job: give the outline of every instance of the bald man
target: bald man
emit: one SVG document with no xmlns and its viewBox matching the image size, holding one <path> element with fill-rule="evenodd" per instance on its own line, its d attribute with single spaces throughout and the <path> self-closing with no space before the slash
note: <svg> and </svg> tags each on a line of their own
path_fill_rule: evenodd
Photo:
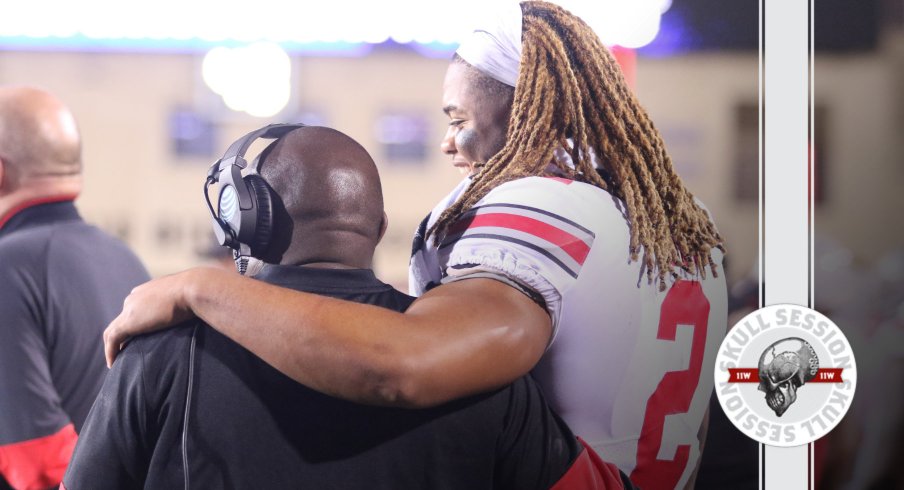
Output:
<svg viewBox="0 0 904 490">
<path fill-rule="evenodd" d="M 124 244 L 81 220 L 73 202 L 82 189 L 81 143 L 75 120 L 69 110 L 51 94 L 34 88 L 0 86 L 0 488 L 44 488 L 59 485 L 82 425 L 106 373 L 102 349 L 99 345 L 104 326 L 116 315 L 130 289 L 148 279 L 147 272 L 135 256 Z"/>
<path fill-rule="evenodd" d="M 181 488 L 491 489 L 622 488 L 622 474 L 585 449 L 557 416 L 550 411 L 536 385 L 527 376 L 502 389 L 425 410 L 364 406 L 324 395 L 294 382 L 229 338 L 193 319 L 186 328 L 171 329 L 134 338 L 117 358 L 85 426 L 64 481 L 66 489 Z M 374 162 L 360 145 L 337 130 L 305 126 L 282 135 L 261 154 L 259 173 L 273 192 L 273 238 L 267 247 L 251 253 L 267 263 L 254 278 L 291 289 L 404 311 L 414 299 L 379 281 L 370 270 L 374 249 L 387 227 L 379 178 Z M 292 323 L 272 326 L 292 332 Z"/>
</svg>

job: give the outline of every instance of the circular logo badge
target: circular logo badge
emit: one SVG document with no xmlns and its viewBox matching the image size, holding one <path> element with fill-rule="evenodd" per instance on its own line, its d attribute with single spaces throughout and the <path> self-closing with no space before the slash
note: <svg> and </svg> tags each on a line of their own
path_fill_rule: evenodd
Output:
<svg viewBox="0 0 904 490">
<path fill-rule="evenodd" d="M 730 330 L 723 341 L 716 359 L 715 384 L 718 399 L 727 416 L 737 428 L 752 439 L 771 446 L 789 447 L 810 443 L 831 431 L 848 411 L 855 391 L 857 378 L 854 354 L 845 336 L 833 322 L 817 311 L 797 305 L 781 304 L 762 308 L 747 315 Z"/>
</svg>

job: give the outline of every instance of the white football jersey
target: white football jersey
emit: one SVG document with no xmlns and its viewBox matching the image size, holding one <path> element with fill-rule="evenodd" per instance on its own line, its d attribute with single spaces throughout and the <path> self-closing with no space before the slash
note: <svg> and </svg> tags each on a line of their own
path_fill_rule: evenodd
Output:
<svg viewBox="0 0 904 490">
<path fill-rule="evenodd" d="M 587 442 L 606 460 L 615 464 L 643 489 L 682 488 L 698 463 L 700 452 L 698 433 L 712 392 L 714 359 L 727 325 L 727 294 L 724 275 L 679 278 L 660 293 L 656 280 L 650 285 L 640 262 L 629 260 L 629 228 L 622 203 L 596 186 L 559 178 L 529 177 L 506 183 L 491 191 L 451 229 L 439 247 L 422 239 L 424 232 L 469 185 L 467 178 L 431 212 L 416 234 L 410 266 L 410 290 L 416 296 L 441 283 L 482 275 L 503 280 L 542 300 L 551 317 L 554 331 L 550 346 L 533 373 L 554 408 L 578 435 Z M 721 271 L 722 252 L 713 250 L 713 259 Z"/>
</svg>

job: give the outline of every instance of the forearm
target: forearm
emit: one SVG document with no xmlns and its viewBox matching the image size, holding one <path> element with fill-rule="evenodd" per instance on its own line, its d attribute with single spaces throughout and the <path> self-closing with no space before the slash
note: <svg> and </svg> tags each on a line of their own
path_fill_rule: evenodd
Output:
<svg viewBox="0 0 904 490">
<path fill-rule="evenodd" d="M 358 402 L 413 407 L 435 405 L 452 399 L 502 386 L 526 372 L 539 360 L 548 332 L 539 332 L 539 340 L 524 339 L 531 332 L 504 315 L 467 307 L 440 291 L 420 300 L 405 314 L 370 305 L 358 304 L 290 290 L 231 274 L 226 275 L 210 270 L 198 269 L 189 276 L 184 295 L 188 307 L 203 320 L 295 380 L 321 392 Z M 540 348 L 523 348 L 526 341 Z M 512 289 L 500 284 L 488 287 Z"/>
<path fill-rule="evenodd" d="M 361 323 L 395 320 L 399 324 L 403 316 L 381 308 L 338 301 L 322 296 L 294 291 L 233 274 L 216 278 L 210 277 L 213 271 L 198 269 L 191 276 L 185 291 L 185 301 L 192 312 L 214 328 L 260 357 L 280 371 L 301 383 L 328 394 L 370 403 L 396 403 L 399 396 L 394 371 L 399 369 L 400 359 L 393 355 L 393 346 L 382 343 L 375 330 Z"/>
</svg>

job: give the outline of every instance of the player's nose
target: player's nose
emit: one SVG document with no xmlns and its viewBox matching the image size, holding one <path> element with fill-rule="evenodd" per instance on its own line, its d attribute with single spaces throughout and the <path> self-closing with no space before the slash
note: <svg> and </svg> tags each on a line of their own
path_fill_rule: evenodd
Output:
<svg viewBox="0 0 904 490">
<path fill-rule="evenodd" d="M 455 146 L 454 135 L 454 128 L 449 127 L 446 132 L 442 140 L 440 145 L 441 151 L 445 154 L 449 155 L 453 155 L 458 152 Z"/>
</svg>

